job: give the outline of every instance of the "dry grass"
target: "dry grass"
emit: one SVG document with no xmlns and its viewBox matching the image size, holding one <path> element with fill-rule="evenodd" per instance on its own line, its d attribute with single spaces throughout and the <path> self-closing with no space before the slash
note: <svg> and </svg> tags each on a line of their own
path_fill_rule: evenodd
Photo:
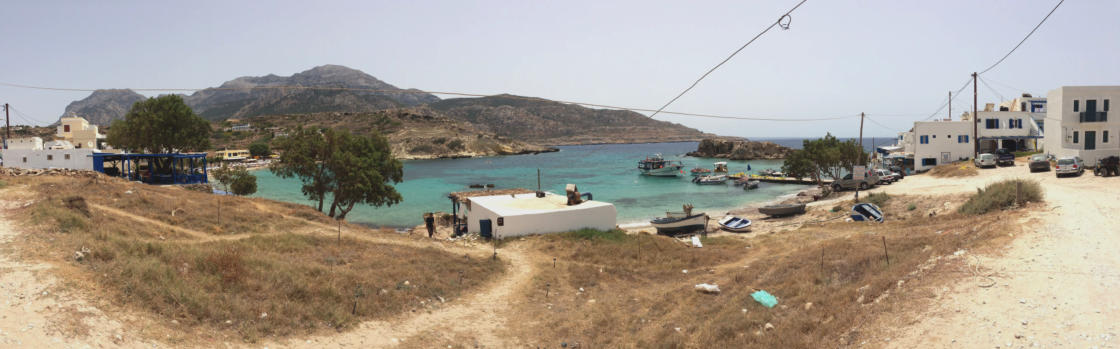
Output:
<svg viewBox="0 0 1120 349">
<path fill-rule="evenodd" d="M 304 334 L 327 329 L 344 329 L 366 319 L 385 318 L 405 312 L 428 309 L 442 300 L 452 300 L 503 271 L 505 264 L 486 258 L 472 258 L 435 249 L 346 238 L 340 243 L 332 236 L 307 234 L 315 229 L 294 229 L 308 224 L 292 216 L 310 215 L 314 211 L 297 205 L 275 204 L 257 199 L 224 197 L 231 210 L 224 212 L 223 224 L 211 223 L 210 210 L 205 208 L 213 195 L 172 188 L 160 188 L 102 179 L 100 183 L 91 186 L 83 179 L 48 177 L 13 179 L 28 186 L 27 193 L 35 202 L 14 212 L 36 234 L 25 234 L 28 256 L 56 263 L 63 280 L 79 280 L 79 291 L 105 297 L 117 305 L 145 312 L 165 321 L 177 320 L 188 331 L 197 331 L 253 341 L 260 338 Z M 233 239 L 205 239 L 163 228 L 143 219 L 148 219 L 189 229 L 223 228 L 234 231 Z M 136 217 L 104 211 L 97 204 L 128 212 Z M 174 217 L 163 213 L 171 207 L 180 208 Z M 83 258 L 75 258 L 75 251 L 87 251 Z M 80 322 L 67 325 L 81 332 Z M 347 225 L 348 233 L 360 228 Z M 268 210 L 263 212 L 255 209 L 258 204 Z M 400 238 L 388 235 L 386 241 Z"/>
<path fill-rule="evenodd" d="M 965 161 L 963 162 L 959 162 L 948 164 L 940 165 L 930 169 L 928 173 L 932 176 L 940 178 L 949 178 L 974 176 L 978 174 L 978 170 L 972 162 Z"/>
<path fill-rule="evenodd" d="M 961 249 L 1002 245 L 1015 228 L 1005 216 L 1012 212 L 979 216 L 940 213 L 935 219 L 904 209 L 918 198 L 898 196 L 883 204 L 890 218 L 885 224 L 832 222 L 809 226 L 779 234 L 752 233 L 759 235 L 749 239 L 726 237 L 708 239 L 703 248 L 691 248 L 667 238 L 644 235 L 594 241 L 569 237 L 540 237 L 533 246 L 558 260 L 555 268 L 546 260 L 519 312 L 534 320 L 517 334 L 537 341 L 531 345 L 554 346 L 562 342 L 588 344 L 598 347 L 698 347 L 827 348 L 858 343 L 859 334 L 851 331 L 860 324 L 893 308 L 879 304 L 891 292 L 905 292 L 896 288 L 900 280 L 910 280 L 922 264 Z M 780 306 L 765 309 L 749 296 L 756 289 L 764 289 L 780 298 Z M 719 284 L 722 294 L 712 295 L 694 292 L 693 285 L 705 282 Z M 887 264 L 883 252 L 884 236 L 891 262 Z M 642 242 L 642 257 L 637 257 L 637 243 Z M 768 322 L 776 326 L 771 331 L 763 329 Z"/>
<path fill-rule="evenodd" d="M 1021 179 L 1010 179 L 990 184 L 983 189 L 981 189 L 959 208 L 959 212 L 967 214 L 982 214 L 998 210 L 1014 208 L 1032 202 L 1042 202 L 1043 196 L 1041 185 L 1036 181 Z"/>
</svg>

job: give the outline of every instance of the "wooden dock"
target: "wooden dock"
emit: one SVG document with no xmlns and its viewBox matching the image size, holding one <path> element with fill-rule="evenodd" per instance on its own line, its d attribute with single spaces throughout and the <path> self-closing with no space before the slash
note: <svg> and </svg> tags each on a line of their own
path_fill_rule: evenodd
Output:
<svg viewBox="0 0 1120 349">
<path fill-rule="evenodd" d="M 817 183 L 811 178 L 780 177 L 774 176 L 766 176 L 754 174 L 748 176 L 752 180 L 757 180 L 761 182 L 773 183 L 792 184 L 814 185 Z M 830 184 L 834 181 L 830 179 L 822 179 L 822 184 L 826 185 Z"/>
</svg>

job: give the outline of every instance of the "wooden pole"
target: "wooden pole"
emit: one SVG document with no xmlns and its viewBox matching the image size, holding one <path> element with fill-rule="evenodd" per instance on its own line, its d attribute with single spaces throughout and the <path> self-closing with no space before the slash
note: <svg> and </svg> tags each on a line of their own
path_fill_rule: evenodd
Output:
<svg viewBox="0 0 1120 349">
<path fill-rule="evenodd" d="M 881 235 L 885 258 L 888 268 L 890 264 L 889 261 L 889 256 L 887 250 L 887 246 L 885 240 L 885 236 L 882 236 Z"/>
<path fill-rule="evenodd" d="M 977 89 L 977 73 L 972 73 L 974 92 L 974 99 L 972 116 L 973 120 L 974 127 L 973 138 L 972 140 L 974 144 L 974 155 L 973 159 L 977 158 L 979 150 L 978 123 L 979 121 L 977 109 L 978 108 Z"/>
<path fill-rule="evenodd" d="M 949 93 L 948 112 L 948 120 L 951 120 L 952 118 L 952 92 L 950 89 Z"/>
<path fill-rule="evenodd" d="M 861 112 L 861 119 L 859 133 L 859 148 L 860 154 L 858 159 L 861 165 L 864 163 L 863 158 L 863 150 L 864 152 L 863 143 L 863 130 L 865 114 Z M 859 186 L 857 183 L 855 193 L 855 201 L 858 201 L 859 197 Z M 853 180 L 856 176 L 853 170 L 852 176 L 853 174 Z"/>
</svg>

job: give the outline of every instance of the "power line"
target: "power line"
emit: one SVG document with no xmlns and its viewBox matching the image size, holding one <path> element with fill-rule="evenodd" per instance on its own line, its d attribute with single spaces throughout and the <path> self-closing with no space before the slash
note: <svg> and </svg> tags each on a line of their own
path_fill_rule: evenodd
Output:
<svg viewBox="0 0 1120 349">
<path fill-rule="evenodd" d="M 1048 14 L 1012 49 L 999 60 L 987 68 L 977 74 L 983 74 L 987 72 L 995 67 L 1001 63 L 1020 47 L 1024 43 L 1056 10 L 1065 0 L 1060 0 Z"/>
<path fill-rule="evenodd" d="M 42 122 L 25 114 L 18 109 L 13 107 L 10 105 L 7 107 L 12 111 L 14 111 L 16 116 L 22 120 L 28 123 L 29 126 L 33 126 L 37 124 Z"/>
<path fill-rule="evenodd" d="M 940 113 L 951 102 L 947 96 L 946 101 L 934 112 L 932 113 L 924 119 L 922 121 L 928 120 L 934 117 Z M 953 93 L 952 101 L 954 100 L 959 97 L 961 93 L 968 85 L 971 79 L 968 79 L 957 91 Z"/>
<path fill-rule="evenodd" d="M 808 0 L 801 0 L 801 1 L 771 24 L 765 29 L 732 53 L 726 58 L 710 69 L 675 97 L 659 108 L 651 115 L 648 117 L 652 118 L 661 112 L 667 107 L 695 87 L 701 81 L 744 49 L 774 27 L 779 25 L 783 19 L 790 18 L 791 20 L 790 14 Z M 789 21 L 786 24 L 782 25 L 783 29 L 788 29 Z"/>
<path fill-rule="evenodd" d="M 1009 84 L 1001 82 L 1001 81 L 994 79 L 993 79 L 989 76 L 986 80 L 990 81 L 990 82 L 1012 90 L 1014 94 L 1018 94 L 1024 92 L 1026 92 L 1026 90 L 1018 88 Z"/>
<path fill-rule="evenodd" d="M 883 124 L 878 122 L 872 118 L 865 116 L 865 120 L 870 121 L 871 123 L 890 131 L 895 132 L 902 132 L 898 130 L 891 127 L 889 127 Z"/>
<path fill-rule="evenodd" d="M 1000 102 L 1001 102 L 1007 99 L 1000 93 L 990 85 L 986 82 L 984 78 L 978 76 L 978 78 L 983 85 L 1000 98 Z"/>
</svg>

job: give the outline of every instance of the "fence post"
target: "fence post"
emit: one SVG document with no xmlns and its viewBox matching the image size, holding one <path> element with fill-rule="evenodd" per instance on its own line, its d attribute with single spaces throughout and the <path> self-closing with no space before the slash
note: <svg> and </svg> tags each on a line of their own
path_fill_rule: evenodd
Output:
<svg viewBox="0 0 1120 349">
<path fill-rule="evenodd" d="M 887 250 L 887 246 L 885 240 L 885 236 L 882 236 L 881 235 L 885 258 L 888 268 L 890 264 L 889 259 L 889 255 Z"/>
</svg>

